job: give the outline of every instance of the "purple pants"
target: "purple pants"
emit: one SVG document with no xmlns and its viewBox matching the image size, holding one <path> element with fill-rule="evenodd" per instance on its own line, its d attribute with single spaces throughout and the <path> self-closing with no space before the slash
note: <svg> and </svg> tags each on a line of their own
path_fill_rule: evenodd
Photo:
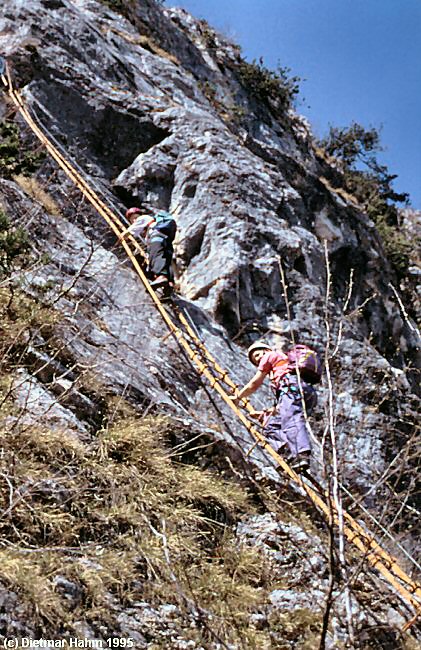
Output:
<svg viewBox="0 0 421 650">
<path fill-rule="evenodd" d="M 301 396 L 296 375 L 288 375 L 285 382 L 280 389 L 280 393 L 276 408 L 276 412 L 270 417 L 265 427 L 265 436 L 275 451 L 278 451 L 287 444 L 291 457 L 295 457 L 297 454 L 311 449 L 309 435 L 305 421 Z M 307 413 L 311 412 L 317 402 L 317 398 L 315 390 L 312 385 L 306 383 L 301 381 Z"/>
</svg>

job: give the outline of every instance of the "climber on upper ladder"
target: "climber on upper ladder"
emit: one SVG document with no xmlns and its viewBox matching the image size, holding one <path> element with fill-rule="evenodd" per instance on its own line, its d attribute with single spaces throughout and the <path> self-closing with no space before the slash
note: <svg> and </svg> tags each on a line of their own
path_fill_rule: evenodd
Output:
<svg viewBox="0 0 421 650">
<path fill-rule="evenodd" d="M 173 290 L 173 274 L 172 269 L 173 243 L 177 229 L 176 221 L 170 213 L 161 210 L 155 213 L 144 214 L 139 207 L 131 207 L 126 212 L 126 217 L 131 224 L 117 237 L 121 241 L 129 235 L 144 238 L 146 242 L 148 255 L 148 275 L 151 280 L 150 285 L 154 290 L 162 289 L 164 296 L 170 295 Z"/>
<path fill-rule="evenodd" d="M 0 76 L 1 80 L 3 83 L 3 87 L 6 88 L 8 87 L 8 81 L 6 77 L 7 71 L 6 63 L 5 59 L 1 56 L 0 57 Z"/>
</svg>

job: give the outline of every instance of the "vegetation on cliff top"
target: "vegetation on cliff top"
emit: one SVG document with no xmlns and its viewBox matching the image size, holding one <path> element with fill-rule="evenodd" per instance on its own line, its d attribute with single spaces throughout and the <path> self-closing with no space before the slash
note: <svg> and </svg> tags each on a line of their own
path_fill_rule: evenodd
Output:
<svg viewBox="0 0 421 650">
<path fill-rule="evenodd" d="M 367 129 L 355 122 L 348 127 L 343 128 L 331 127 L 328 135 L 319 143 L 326 153 L 340 163 L 342 174 L 341 180 L 347 192 L 354 196 L 376 225 L 384 246 L 385 252 L 399 278 L 404 277 L 407 271 L 413 242 L 409 241 L 400 227 L 398 209 L 397 204 L 407 202 L 409 194 L 396 192 L 393 188 L 393 182 L 397 176 L 390 173 L 387 167 L 378 163 L 378 153 L 382 150 L 379 131 L 374 128 Z"/>
</svg>

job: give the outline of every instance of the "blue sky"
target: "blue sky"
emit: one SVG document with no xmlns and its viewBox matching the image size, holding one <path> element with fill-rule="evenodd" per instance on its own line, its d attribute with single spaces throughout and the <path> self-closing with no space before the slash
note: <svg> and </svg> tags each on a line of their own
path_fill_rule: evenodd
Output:
<svg viewBox="0 0 421 650">
<path fill-rule="evenodd" d="M 206 19 L 213 27 L 227 35 L 241 45 L 244 56 L 249 60 L 263 56 L 265 64 L 272 69 L 279 64 L 291 68 L 291 73 L 305 79 L 301 84 L 301 98 L 297 110 L 309 118 L 316 135 L 321 136 L 327 133 L 329 125 L 346 126 L 355 120 L 366 127 L 381 127 L 381 139 L 385 150 L 378 159 L 399 177 L 394 183 L 395 190 L 409 193 L 412 205 L 421 210 L 421 0 L 166 0 L 166 6 L 181 6 L 197 17 Z"/>
</svg>

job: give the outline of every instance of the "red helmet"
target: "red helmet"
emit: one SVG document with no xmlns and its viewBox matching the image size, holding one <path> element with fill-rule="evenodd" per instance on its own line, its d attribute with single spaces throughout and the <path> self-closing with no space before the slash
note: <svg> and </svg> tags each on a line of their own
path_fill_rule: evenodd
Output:
<svg viewBox="0 0 421 650">
<path fill-rule="evenodd" d="M 125 214 L 126 218 L 129 219 L 134 216 L 140 214 L 142 212 L 140 208 L 136 207 L 132 207 L 128 209 L 127 210 Z"/>
</svg>

